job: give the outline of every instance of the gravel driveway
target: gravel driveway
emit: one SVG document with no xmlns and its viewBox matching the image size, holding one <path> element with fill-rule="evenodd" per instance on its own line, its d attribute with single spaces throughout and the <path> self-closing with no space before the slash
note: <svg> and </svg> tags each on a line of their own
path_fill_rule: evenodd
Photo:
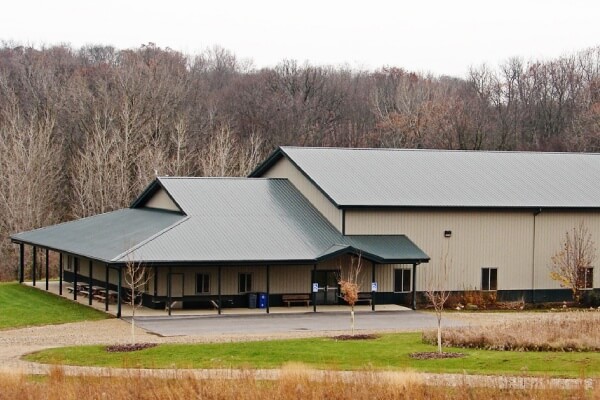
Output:
<svg viewBox="0 0 600 400">
<path fill-rule="evenodd" d="M 50 366 L 24 361 L 20 358 L 25 354 L 47 348 L 73 345 L 126 343 L 131 341 L 131 324 L 125 320 L 108 319 L 106 320 L 52 325 L 0 331 L 0 372 L 9 373 L 44 374 L 49 372 Z M 232 317 L 220 318 L 218 330 L 204 328 L 191 330 L 197 334 L 183 334 L 182 330 L 178 331 L 176 336 L 164 336 L 150 333 L 142 328 L 136 327 L 136 342 L 167 343 L 222 342 L 327 336 L 337 335 L 349 326 L 348 315 L 339 315 L 340 325 L 331 330 L 331 325 L 326 325 L 322 330 L 314 326 L 310 329 L 290 330 L 288 326 L 296 326 L 299 322 L 305 327 L 308 321 L 304 318 L 295 319 L 281 318 L 264 318 L 256 325 L 260 327 L 248 333 L 249 323 L 256 323 L 253 317 Z M 580 380 L 560 379 L 545 380 L 540 378 L 472 376 L 445 374 L 411 374 L 417 380 L 439 385 L 455 385 L 459 383 L 503 387 L 529 387 L 538 385 L 542 382 L 557 387 L 578 387 Z M 103 376 L 129 375 L 133 373 L 145 376 L 176 376 L 189 374 L 201 378 L 236 378 L 236 372 L 229 370 L 196 370 L 186 371 L 164 370 L 133 370 L 86 367 L 64 367 L 65 373 L 71 375 L 89 374 Z M 522 319 L 551 317 L 551 314 L 531 313 L 449 313 L 444 318 L 447 325 L 493 324 Z M 424 325 L 429 328 L 435 319 L 432 313 L 411 312 L 410 316 L 404 317 L 389 315 L 384 317 L 397 319 L 398 323 L 393 330 L 398 331 L 422 330 Z M 177 317 L 172 321 L 185 320 L 183 326 L 187 324 L 205 326 L 213 324 L 218 317 Z M 254 372 L 259 379 L 273 379 L 278 377 L 281 371 L 277 370 L 259 370 Z M 383 372 L 374 374 L 383 377 L 406 374 L 401 372 Z M 364 320 L 366 325 L 370 320 L 367 314 L 357 316 L 357 321 Z M 348 379 L 352 379 L 352 372 L 338 372 Z M 588 379 L 585 386 L 591 387 L 595 382 Z M 141 319 L 140 325 L 151 323 L 146 319 Z M 335 316 L 325 315 L 327 319 L 337 320 Z M 271 329 L 264 329 L 266 321 Z M 321 372 L 315 371 L 315 380 Z M 374 330 L 370 329 L 361 332 L 369 332 Z M 232 329 L 237 324 L 238 330 Z M 160 325 L 167 324 L 161 320 Z M 279 325 L 288 327 L 283 329 Z"/>
</svg>

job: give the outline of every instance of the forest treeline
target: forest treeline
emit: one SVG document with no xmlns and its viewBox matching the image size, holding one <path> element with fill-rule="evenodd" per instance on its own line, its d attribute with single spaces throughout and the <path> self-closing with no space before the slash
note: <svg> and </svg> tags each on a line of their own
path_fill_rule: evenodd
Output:
<svg viewBox="0 0 600 400">
<path fill-rule="evenodd" d="M 9 234 L 125 207 L 157 175 L 243 176 L 278 145 L 518 150 L 595 152 L 600 150 L 600 46 L 554 60 L 534 61 L 511 59 L 498 66 L 473 68 L 465 79 L 420 74 L 393 67 L 367 71 L 342 67 L 316 66 L 286 60 L 272 68 L 258 69 L 224 49 L 216 47 L 194 56 L 149 44 L 136 49 L 119 50 L 108 46 L 89 46 L 77 49 L 66 46 L 34 48 L 5 43 L 0 46 L 0 170 L 0 279 L 15 279 L 17 247 L 8 240 Z"/>
</svg>

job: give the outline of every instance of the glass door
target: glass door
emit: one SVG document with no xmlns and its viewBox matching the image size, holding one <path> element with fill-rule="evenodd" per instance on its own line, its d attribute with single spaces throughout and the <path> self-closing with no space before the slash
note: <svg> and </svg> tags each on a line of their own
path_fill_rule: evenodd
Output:
<svg viewBox="0 0 600 400">
<path fill-rule="evenodd" d="M 319 289 L 316 295 L 316 305 L 325 305 L 338 304 L 339 294 L 339 288 L 337 276 L 339 272 L 336 270 L 319 270 L 314 272 L 314 281 L 319 284 Z"/>
</svg>

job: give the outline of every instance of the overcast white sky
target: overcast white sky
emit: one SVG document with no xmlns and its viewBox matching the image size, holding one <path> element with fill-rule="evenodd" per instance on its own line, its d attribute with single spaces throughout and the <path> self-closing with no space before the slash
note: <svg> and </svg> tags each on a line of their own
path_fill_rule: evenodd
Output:
<svg viewBox="0 0 600 400">
<path fill-rule="evenodd" d="M 233 51 L 238 57 L 253 59 L 255 67 L 272 66 L 284 59 L 294 59 L 315 64 L 347 64 L 352 67 L 374 69 L 385 65 L 438 74 L 464 76 L 470 66 L 478 66 L 483 63 L 494 66 L 512 56 L 547 59 L 600 45 L 600 0 L 419 0 L 405 1 L 303 0 L 299 1 L 273 0 L 216 0 L 212 1 L 154 0 L 4 0 L 0 6 L 0 39 L 35 45 L 65 43 L 78 47 L 87 44 L 106 44 L 121 48 L 137 47 L 148 42 L 190 53 L 199 53 L 208 46 L 218 45 Z"/>
</svg>

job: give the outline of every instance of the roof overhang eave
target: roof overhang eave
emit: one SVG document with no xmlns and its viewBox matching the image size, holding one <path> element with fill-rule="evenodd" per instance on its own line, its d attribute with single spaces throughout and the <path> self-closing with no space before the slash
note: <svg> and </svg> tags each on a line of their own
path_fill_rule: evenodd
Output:
<svg viewBox="0 0 600 400">
<path fill-rule="evenodd" d="M 325 261 L 346 254 L 358 255 L 367 260 L 379 264 L 413 264 L 428 263 L 430 259 L 429 257 L 421 258 L 385 258 L 373 253 L 366 252 L 353 246 L 347 246 L 336 251 L 321 256 L 317 258 L 317 262 Z"/>
<path fill-rule="evenodd" d="M 279 146 L 261 163 L 247 176 L 250 178 L 261 177 L 263 173 L 267 170 L 279 160 L 284 155 L 283 151 L 280 146 Z"/>
<path fill-rule="evenodd" d="M 81 253 L 74 252 L 67 249 L 63 249 L 48 245 L 38 242 L 24 240 L 11 237 L 11 242 L 15 244 L 24 244 L 46 249 L 51 251 L 88 259 L 102 263 L 107 264 L 118 264 L 108 259 L 104 259 L 99 257 Z"/>
</svg>

